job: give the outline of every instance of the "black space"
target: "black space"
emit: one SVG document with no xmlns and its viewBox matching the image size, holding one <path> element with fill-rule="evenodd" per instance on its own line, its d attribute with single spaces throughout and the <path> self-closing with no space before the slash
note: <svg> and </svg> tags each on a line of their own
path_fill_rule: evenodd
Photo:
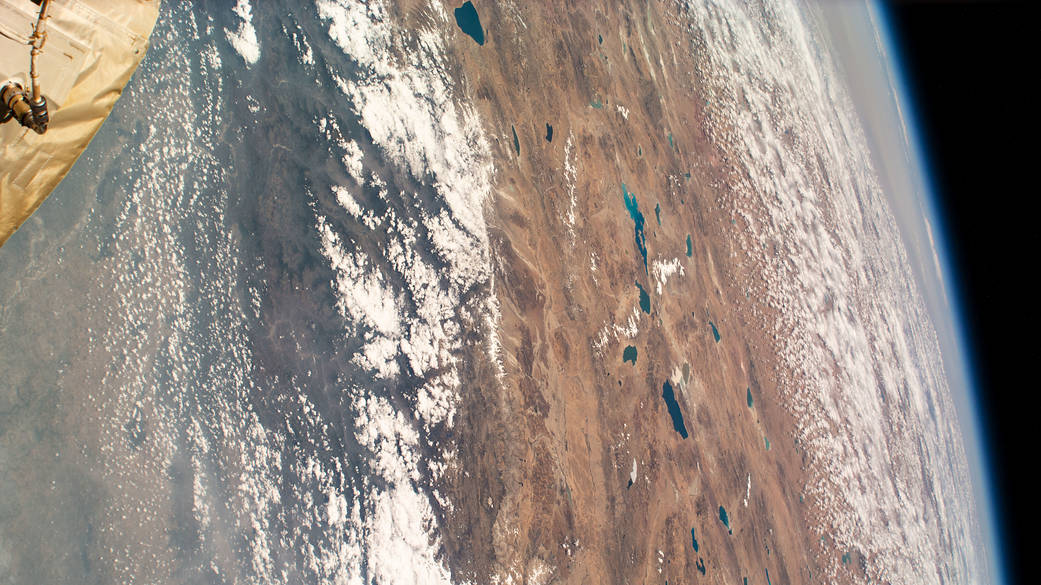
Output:
<svg viewBox="0 0 1041 585">
<path fill-rule="evenodd" d="M 1035 281 L 1041 229 L 1035 201 L 1041 191 L 1027 176 L 1039 171 L 1036 127 L 1038 43 L 1041 31 L 1034 8 L 1023 3 L 896 3 L 889 7 L 894 36 L 903 54 L 907 81 L 915 103 L 919 129 L 930 164 L 938 201 L 945 215 L 952 263 L 959 269 L 969 346 L 977 357 L 976 373 L 980 403 L 990 447 L 990 460 L 999 515 L 997 528 L 1005 542 L 1007 583 L 1024 583 L 1024 540 L 1016 536 L 1025 534 L 1034 515 L 1027 518 L 1023 511 L 1037 509 L 1026 493 L 1033 490 L 1029 446 L 1037 441 L 1036 430 L 1028 435 L 1037 412 L 1033 410 L 1038 356 Z"/>
</svg>

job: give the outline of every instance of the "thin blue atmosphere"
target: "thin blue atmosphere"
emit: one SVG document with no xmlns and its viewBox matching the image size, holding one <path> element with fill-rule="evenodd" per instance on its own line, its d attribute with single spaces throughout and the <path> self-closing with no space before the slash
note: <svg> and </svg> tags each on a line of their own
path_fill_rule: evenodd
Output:
<svg viewBox="0 0 1041 585">
<path fill-rule="evenodd" d="M 939 328 L 937 321 L 945 320 L 954 339 L 945 344 L 941 338 L 944 366 L 957 414 L 973 484 L 978 516 L 985 541 L 983 545 L 988 566 L 985 573 L 993 584 L 1006 583 L 1009 559 L 1004 540 L 1005 528 L 996 500 L 991 438 L 993 434 L 985 418 L 975 354 L 969 341 L 972 335 L 965 310 L 960 270 L 952 260 L 949 235 L 943 204 L 934 181 L 932 156 L 923 142 L 917 114 L 921 106 L 908 81 L 904 58 L 899 43 L 894 42 L 893 19 L 883 3 L 869 1 L 868 5 L 879 41 L 886 56 L 890 84 L 901 116 L 902 129 L 906 138 L 907 157 L 923 194 L 918 201 L 922 219 L 931 229 L 928 234 L 939 285 L 945 301 L 944 305 L 929 304 L 928 308 L 935 327 Z"/>
</svg>

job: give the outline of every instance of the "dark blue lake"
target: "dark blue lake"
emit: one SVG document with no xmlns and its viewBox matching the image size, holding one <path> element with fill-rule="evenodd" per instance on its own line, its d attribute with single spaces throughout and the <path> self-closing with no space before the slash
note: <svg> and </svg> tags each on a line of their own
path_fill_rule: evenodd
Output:
<svg viewBox="0 0 1041 585">
<path fill-rule="evenodd" d="M 664 381 L 662 396 L 666 403 L 669 414 L 675 431 L 679 433 L 683 439 L 688 438 L 688 433 L 684 423 L 683 416 L 671 385 L 670 381 Z"/>
<path fill-rule="evenodd" d="M 467 1 L 459 8 L 455 9 L 454 13 L 456 21 L 461 30 L 475 40 L 478 44 L 483 46 L 485 40 L 483 31 L 477 11 L 472 2 Z"/>
<path fill-rule="evenodd" d="M 721 504 L 719 507 L 719 517 L 721 521 L 732 535 L 732 531 L 730 528 L 728 516 L 726 510 Z"/>
<path fill-rule="evenodd" d="M 637 359 L 637 348 L 634 346 L 627 346 L 623 351 L 623 363 L 627 361 L 631 361 L 634 366 Z"/>
<path fill-rule="evenodd" d="M 645 313 L 650 314 L 650 302 L 649 295 L 639 282 L 635 283 L 639 291 L 639 304 L 641 308 Z"/>
</svg>

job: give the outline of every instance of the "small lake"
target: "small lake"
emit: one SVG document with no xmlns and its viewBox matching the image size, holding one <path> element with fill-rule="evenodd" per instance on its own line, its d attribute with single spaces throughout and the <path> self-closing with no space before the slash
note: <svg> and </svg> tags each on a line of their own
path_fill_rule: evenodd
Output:
<svg viewBox="0 0 1041 585">
<path fill-rule="evenodd" d="M 663 385 L 663 389 L 662 396 L 666 403 L 669 414 L 675 431 L 679 433 L 683 439 L 688 438 L 688 434 L 680 408 L 675 396 L 673 388 L 670 382 L 666 380 Z"/>
<path fill-rule="evenodd" d="M 631 345 L 626 347 L 623 351 L 623 363 L 630 361 L 634 365 L 636 364 L 637 356 L 637 348 Z"/>
<path fill-rule="evenodd" d="M 638 281 L 635 284 L 639 291 L 639 304 L 641 308 L 645 313 L 650 314 L 650 300 L 649 295 Z"/>
<path fill-rule="evenodd" d="M 457 24 L 463 32 L 472 38 L 479 45 L 483 46 L 485 41 L 483 29 L 476 9 L 471 1 L 467 1 L 459 8 L 455 9 L 454 13 Z"/>
<path fill-rule="evenodd" d="M 626 208 L 634 224 L 635 241 L 638 249 L 642 257 L 645 268 L 647 271 L 647 257 L 646 238 L 644 230 L 645 219 L 639 208 L 635 194 L 628 192 L 624 183 L 622 185 L 623 197 Z"/>
<path fill-rule="evenodd" d="M 733 530 L 731 530 L 727 513 L 723 505 L 719 505 L 719 516 L 720 520 L 728 530 L 731 535 Z"/>
</svg>

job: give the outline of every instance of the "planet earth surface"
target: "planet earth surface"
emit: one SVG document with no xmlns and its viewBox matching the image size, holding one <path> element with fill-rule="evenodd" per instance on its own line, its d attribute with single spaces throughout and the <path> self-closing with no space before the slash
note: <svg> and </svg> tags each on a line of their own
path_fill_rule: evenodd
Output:
<svg viewBox="0 0 1041 585">
<path fill-rule="evenodd" d="M 913 168 L 915 142 L 900 113 L 901 93 L 882 16 L 874 4 L 817 5 L 783 0 L 577 3 L 318 0 L 314 3 L 164 3 L 147 56 L 105 125 L 64 182 L 0 251 L 0 583 L 510 584 L 593 583 L 985 583 L 995 574 L 985 489 L 980 484 L 944 271 L 942 232 L 934 233 L 930 194 Z"/>
</svg>

